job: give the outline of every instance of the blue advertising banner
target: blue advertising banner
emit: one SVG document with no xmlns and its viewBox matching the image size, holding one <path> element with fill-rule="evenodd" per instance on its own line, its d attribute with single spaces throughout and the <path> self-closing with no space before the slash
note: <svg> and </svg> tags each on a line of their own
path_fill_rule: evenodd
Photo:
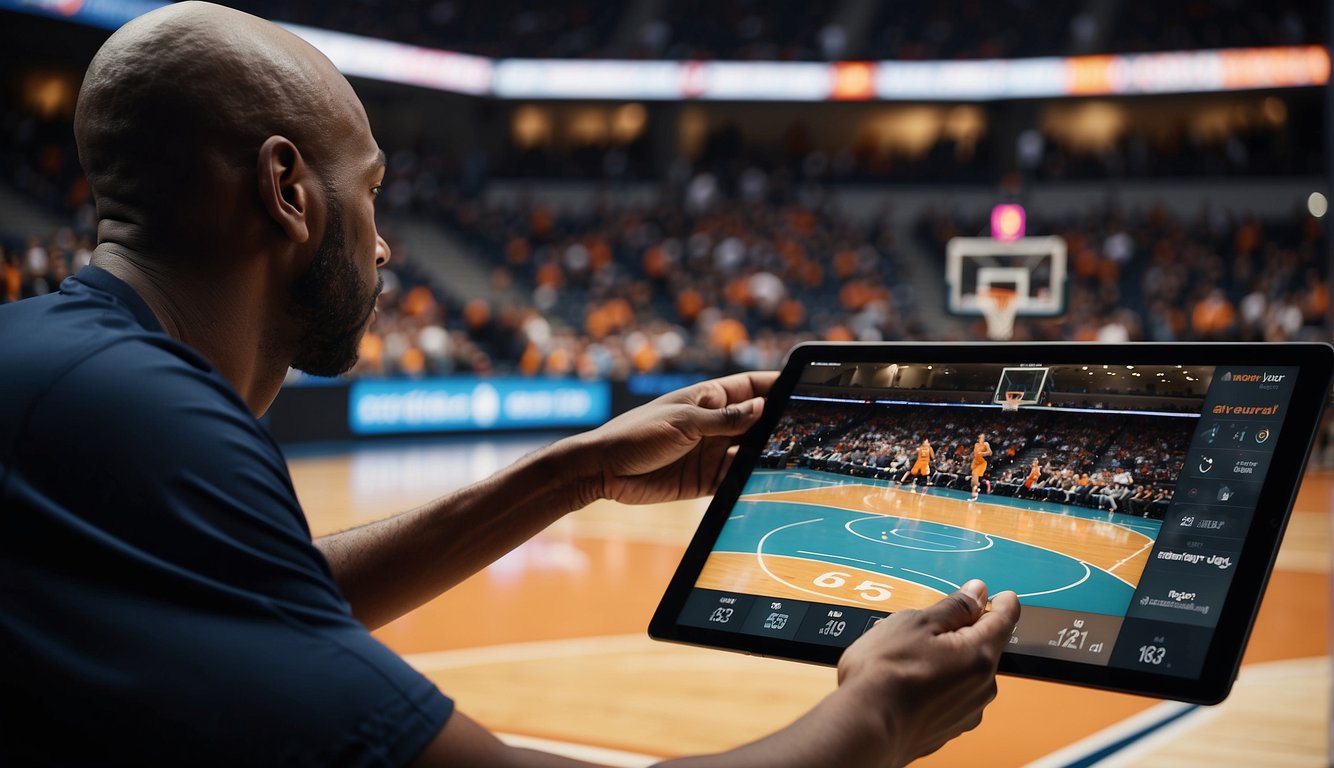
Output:
<svg viewBox="0 0 1334 768">
<path fill-rule="evenodd" d="M 563 379 L 494 378 L 455 377 L 419 380 L 360 380 L 352 382 L 349 394 L 349 425 L 354 435 L 465 431 L 496 429 L 535 429 L 597 426 L 611 417 L 611 387 L 607 381 L 587 382 Z"/>
</svg>

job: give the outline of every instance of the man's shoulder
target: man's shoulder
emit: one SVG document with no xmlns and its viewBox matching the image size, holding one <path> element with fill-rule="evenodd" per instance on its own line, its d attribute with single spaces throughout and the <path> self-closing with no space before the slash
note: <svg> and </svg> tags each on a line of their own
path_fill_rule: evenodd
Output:
<svg viewBox="0 0 1334 768">
<path fill-rule="evenodd" d="M 17 363 L 17 376 L 0 376 L 0 476 L 22 477 L 33 492 L 83 514 L 109 498 L 122 505 L 127 498 L 177 514 L 186 509 L 197 515 L 235 503 L 245 509 L 270 509 L 275 498 L 294 533 L 308 537 L 280 450 L 228 381 L 192 348 L 163 332 L 135 307 L 117 306 L 115 301 L 66 299 L 44 300 L 0 315 L 0 319 L 52 320 L 42 328 L 43 344 L 25 342 L 19 355 L 12 349 L 0 349 L 0 369 Z M 67 469 L 78 465 L 87 483 L 70 484 Z M 16 333 L 0 332 L 0 346 Z"/>
<path fill-rule="evenodd" d="M 243 402 L 207 361 L 193 349 L 155 328 L 146 327 L 133 310 L 96 291 L 74 290 L 0 306 L 0 369 L 7 372 L 0 380 L 0 439 L 21 429 L 36 411 L 56 411 L 116 423 L 150 414 L 156 420 L 175 409 L 169 405 L 196 408 L 203 403 L 218 411 L 248 416 Z"/>
<path fill-rule="evenodd" d="M 196 352 L 159 331 L 146 329 L 112 310 L 92 303 L 63 301 L 52 295 L 0 307 L 0 367 L 13 374 L 7 377 L 6 394 L 16 399 L 44 394 L 64 378 L 85 376 L 93 368 L 99 380 L 91 383 L 87 395 L 94 396 L 119 379 L 129 379 L 146 388 L 167 383 L 174 373 L 189 377 L 190 372 L 206 372 L 210 366 Z M 166 374 L 167 381 L 153 380 Z"/>
</svg>

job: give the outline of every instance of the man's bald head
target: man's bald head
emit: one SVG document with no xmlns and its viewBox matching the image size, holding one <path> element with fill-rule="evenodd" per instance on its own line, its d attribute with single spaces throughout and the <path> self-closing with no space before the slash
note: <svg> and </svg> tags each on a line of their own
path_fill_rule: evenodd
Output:
<svg viewBox="0 0 1334 768">
<path fill-rule="evenodd" d="M 257 150 L 269 136 L 284 136 L 298 146 L 305 162 L 318 169 L 332 154 L 335 138 L 361 110 L 349 85 L 328 60 L 307 43 L 271 23 L 231 9 L 200 2 L 175 3 L 135 19 L 111 36 L 90 63 L 80 94 L 74 123 L 80 158 L 98 203 L 100 219 L 128 222 L 149 236 L 171 238 L 199 224 L 200 204 L 220 181 L 254 179 Z"/>
</svg>

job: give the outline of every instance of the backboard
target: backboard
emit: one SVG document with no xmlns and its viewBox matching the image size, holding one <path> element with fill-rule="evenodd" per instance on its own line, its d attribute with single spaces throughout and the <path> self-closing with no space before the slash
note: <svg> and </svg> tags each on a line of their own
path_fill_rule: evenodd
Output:
<svg viewBox="0 0 1334 768">
<path fill-rule="evenodd" d="M 1067 253 L 1065 240 L 1059 236 L 1022 237 L 1008 242 L 985 237 L 956 237 L 947 242 L 946 257 L 947 308 L 953 314 L 965 316 L 983 316 L 987 308 L 979 297 L 995 289 L 1014 290 L 1014 309 L 1017 316 L 1052 317 L 1064 314 L 1067 276 Z"/>
</svg>

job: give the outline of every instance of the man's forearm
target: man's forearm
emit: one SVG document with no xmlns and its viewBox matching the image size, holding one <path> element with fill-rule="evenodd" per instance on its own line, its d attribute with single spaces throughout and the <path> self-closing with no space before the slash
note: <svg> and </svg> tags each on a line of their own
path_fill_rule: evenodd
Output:
<svg viewBox="0 0 1334 768">
<path fill-rule="evenodd" d="M 315 542 L 330 564 L 336 580 L 358 619 L 373 629 L 415 608 L 482 569 L 565 514 L 593 500 L 584 478 L 569 475 L 570 463 L 562 460 L 569 443 L 558 443 L 534 453 L 485 480 L 388 519 L 320 538 Z"/>
<path fill-rule="evenodd" d="M 904 764 L 901 745 L 882 720 L 883 703 L 861 699 L 849 690 L 841 688 L 822 701 L 813 709 L 786 727 L 758 740 L 724 753 L 671 760 L 658 764 L 659 768 L 799 768 L 822 768 L 826 766 L 845 768 L 896 768 Z"/>
<path fill-rule="evenodd" d="M 398 617 L 480 570 L 566 513 L 604 496 L 628 503 L 646 503 L 696 497 L 713 492 L 726 469 L 734 441 L 756 422 L 762 410 L 763 397 L 777 376 L 772 372 L 735 375 L 694 385 L 622 414 L 591 432 L 565 439 L 533 454 L 480 483 L 393 518 L 317 540 L 357 618 L 372 628 Z"/>
<path fill-rule="evenodd" d="M 856 694 L 840 689 L 829 696 L 808 713 L 783 729 L 748 744 L 726 752 L 670 760 L 657 764 L 661 768 L 781 768 L 897 768 L 905 762 L 903 740 L 894 736 L 880 717 L 884 710 L 884 700 L 893 696 L 883 691 L 875 698 L 858 700 Z M 510 768 L 594 768 L 595 764 L 551 754 L 506 746 L 461 712 L 455 712 L 446 726 L 415 762 L 413 768 L 469 768 L 506 766 Z"/>
</svg>

